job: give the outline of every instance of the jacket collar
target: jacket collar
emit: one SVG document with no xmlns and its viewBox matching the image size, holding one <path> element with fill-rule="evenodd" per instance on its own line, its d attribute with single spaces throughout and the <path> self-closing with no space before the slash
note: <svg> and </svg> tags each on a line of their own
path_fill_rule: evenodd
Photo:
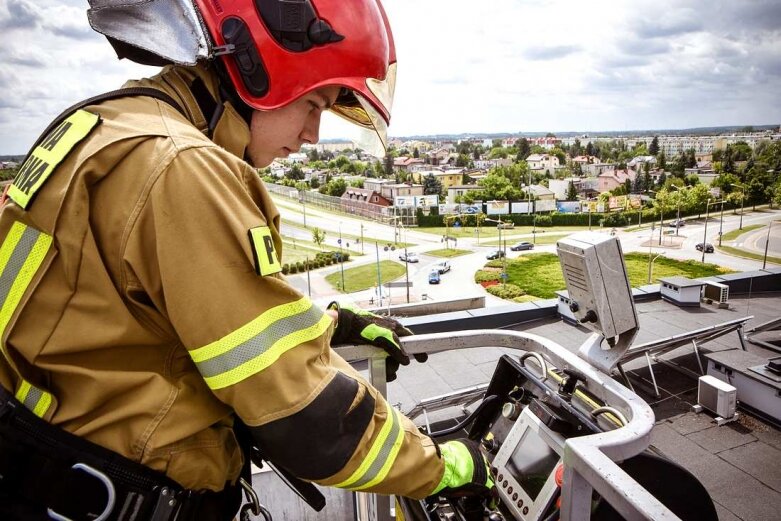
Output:
<svg viewBox="0 0 781 521">
<path fill-rule="evenodd" d="M 209 134 L 209 122 L 207 118 L 213 115 L 204 113 L 208 108 L 200 105 L 209 105 L 208 101 L 214 102 L 213 109 L 219 116 L 210 137 L 213 142 L 243 160 L 250 140 L 250 132 L 249 125 L 238 113 L 229 101 L 222 100 L 219 94 L 219 81 L 215 70 L 202 65 L 189 67 L 181 66 L 167 66 L 158 74 L 150 78 L 129 82 L 124 86 L 131 87 L 142 86 L 156 88 L 165 92 L 178 102 L 183 109 L 185 117 L 204 134 Z"/>
</svg>

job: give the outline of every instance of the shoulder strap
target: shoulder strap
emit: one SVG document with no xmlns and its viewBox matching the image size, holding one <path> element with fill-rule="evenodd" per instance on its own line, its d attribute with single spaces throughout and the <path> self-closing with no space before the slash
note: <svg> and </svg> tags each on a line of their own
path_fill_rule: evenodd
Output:
<svg viewBox="0 0 781 521">
<path fill-rule="evenodd" d="M 28 158 L 45 137 L 72 113 L 84 107 L 123 97 L 136 96 L 142 96 L 155 98 L 168 104 L 174 108 L 179 112 L 186 116 L 185 112 L 177 102 L 169 95 L 157 89 L 144 87 L 133 87 L 120 89 L 100 94 L 79 102 L 66 109 L 50 123 L 37 139 L 26 156 Z"/>
</svg>

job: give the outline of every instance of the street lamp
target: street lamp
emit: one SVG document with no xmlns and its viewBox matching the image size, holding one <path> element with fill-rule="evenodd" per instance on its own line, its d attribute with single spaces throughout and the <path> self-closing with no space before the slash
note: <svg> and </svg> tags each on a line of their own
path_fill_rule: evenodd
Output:
<svg viewBox="0 0 781 521">
<path fill-rule="evenodd" d="M 299 191 L 299 197 L 300 195 L 299 202 L 301 203 L 303 211 L 303 222 L 304 228 L 307 228 L 306 217 L 305 195 L 305 192 L 301 191 Z"/>
<path fill-rule="evenodd" d="M 711 202 L 709 197 L 706 207 L 706 217 L 704 229 L 704 236 L 702 246 L 702 253 L 701 262 L 705 262 L 705 254 L 707 247 L 707 228 L 709 216 L 709 207 L 713 204 L 719 204 L 724 202 L 717 201 Z M 721 234 L 720 237 L 721 240 Z"/>
<path fill-rule="evenodd" d="M 681 192 L 680 188 L 676 185 L 671 185 L 671 189 L 672 188 L 679 192 L 679 194 L 677 198 L 677 207 L 676 230 L 676 237 L 680 236 L 679 235 L 680 217 L 680 205 L 681 197 L 680 192 Z"/>
<path fill-rule="evenodd" d="M 502 253 L 501 258 L 502 256 L 502 284 L 504 285 L 506 281 L 507 276 L 506 269 L 506 244 L 503 244 L 502 239 L 502 235 L 503 221 L 499 220 L 490 219 L 486 218 L 485 221 L 498 223 L 499 225 L 497 228 L 499 232 L 500 250 Z"/>
<path fill-rule="evenodd" d="M 762 269 L 766 269 L 766 262 L 768 253 L 768 249 L 771 235 L 770 230 L 772 226 L 773 221 L 771 220 L 768 224 L 768 230 L 767 234 L 763 260 L 763 265 Z"/>
<path fill-rule="evenodd" d="M 658 258 L 665 255 L 665 252 L 661 252 L 652 258 L 654 259 L 651 258 L 651 254 L 649 254 L 649 263 L 648 280 L 648 284 L 650 284 L 652 280 L 652 270 L 653 262 Z"/>
<path fill-rule="evenodd" d="M 345 283 L 344 276 L 344 257 L 342 245 L 343 244 L 342 237 L 341 226 L 341 222 L 339 225 L 339 243 L 340 259 L 339 257 L 341 276 L 341 281 L 342 291 L 346 293 Z"/>
<path fill-rule="evenodd" d="M 745 191 L 745 186 L 741 184 L 737 183 L 731 183 L 731 186 L 733 186 L 737 187 L 741 189 L 741 208 L 740 219 L 739 230 L 742 230 L 743 214 L 744 209 Z"/>
</svg>

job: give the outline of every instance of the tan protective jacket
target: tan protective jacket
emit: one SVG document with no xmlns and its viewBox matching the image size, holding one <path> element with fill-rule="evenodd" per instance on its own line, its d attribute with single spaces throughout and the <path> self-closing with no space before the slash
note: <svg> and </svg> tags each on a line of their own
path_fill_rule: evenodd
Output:
<svg viewBox="0 0 781 521">
<path fill-rule="evenodd" d="M 333 330 L 332 319 L 284 281 L 280 273 L 279 214 L 254 169 L 241 159 L 249 140 L 249 127 L 228 103 L 211 140 L 203 135 L 207 125 L 189 87 L 198 76 L 216 99 L 216 78 L 206 69 L 174 67 L 132 86 L 152 86 L 169 94 L 186 110 L 187 118 L 167 103 L 148 97 L 128 97 L 89 107 L 80 116 L 96 115 L 94 128 L 77 144 L 70 127 L 54 130 L 21 169 L 11 191 L 13 199 L 0 213 L 0 329 L 4 357 L 0 357 L 0 383 L 43 419 L 166 474 L 187 488 L 219 490 L 238 476 L 243 460 L 231 428 L 234 411 L 249 426 L 265 453 L 302 478 L 328 485 L 418 497 L 428 495 L 441 480 L 445 467 L 432 441 L 393 408 L 328 346 Z M 69 151 L 46 179 L 46 168 L 66 147 Z"/>
</svg>

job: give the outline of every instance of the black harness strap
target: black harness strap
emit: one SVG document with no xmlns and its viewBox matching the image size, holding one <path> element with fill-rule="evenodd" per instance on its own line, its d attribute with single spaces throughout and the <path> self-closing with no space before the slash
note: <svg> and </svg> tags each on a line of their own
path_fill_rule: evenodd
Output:
<svg viewBox="0 0 781 521">
<path fill-rule="evenodd" d="M 36 140 L 26 157 L 29 157 L 44 138 L 64 120 L 74 112 L 84 107 L 101 103 L 110 100 L 131 96 L 140 96 L 156 98 L 170 105 L 182 114 L 186 116 L 185 112 L 179 104 L 169 95 L 157 89 L 144 87 L 133 87 L 120 89 L 100 94 L 79 102 L 66 109 L 49 124 Z"/>
</svg>

